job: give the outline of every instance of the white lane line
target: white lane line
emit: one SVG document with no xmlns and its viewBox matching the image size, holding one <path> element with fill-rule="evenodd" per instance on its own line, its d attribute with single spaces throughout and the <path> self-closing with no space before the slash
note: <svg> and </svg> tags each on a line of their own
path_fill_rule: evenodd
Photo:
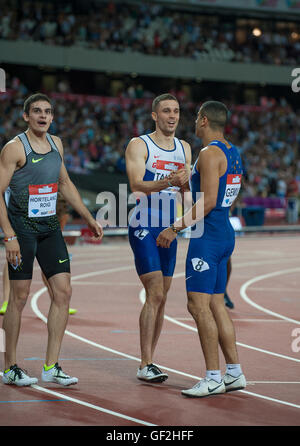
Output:
<svg viewBox="0 0 300 446">
<path fill-rule="evenodd" d="M 251 291 L 260 291 L 281 292 L 290 293 L 295 292 L 299 293 L 299 289 L 297 288 L 292 288 L 268 287 L 252 287 L 251 285 Z"/>
<path fill-rule="evenodd" d="M 115 282 L 103 281 L 98 281 L 92 282 L 72 280 L 72 284 L 77 285 L 89 285 L 93 286 L 100 285 L 119 286 L 135 286 L 140 287 L 140 284 L 135 282 L 119 282 L 113 281 Z"/>
<path fill-rule="evenodd" d="M 115 354 L 135 361 L 140 362 L 140 358 L 130 355 L 108 347 L 90 340 L 80 336 L 67 330 L 64 333 L 76 339 L 88 344 L 92 346 Z M 37 305 L 38 298 L 46 291 L 47 291 L 46 286 L 34 294 L 31 301 L 31 306 L 33 311 L 43 322 L 47 323 L 47 319 L 40 311 Z M 165 367 L 163 366 L 165 370 L 172 372 L 191 378 L 198 379 L 198 376 L 196 376 L 175 370 L 171 368 Z"/>
<path fill-rule="evenodd" d="M 259 351 L 259 352 L 267 354 L 296 362 L 300 362 L 300 359 L 295 358 L 277 353 L 263 349 L 246 344 L 238 342 L 236 342 L 236 344 L 242 347 L 252 350 Z M 197 328 L 179 321 L 179 320 L 173 318 L 166 315 L 165 314 L 164 318 L 169 321 L 175 324 L 197 333 L 198 333 Z M 140 293 L 139 297 L 141 302 L 144 303 L 145 301 L 145 289 L 143 288 L 140 292 Z M 175 274 L 174 277 L 175 279 Z"/>
<path fill-rule="evenodd" d="M 259 394 L 243 390 L 238 391 L 252 396 L 271 401 L 281 404 L 286 405 L 300 409 L 300 405 L 269 397 Z M 165 315 L 164 318 L 169 321 L 181 326 L 182 326 L 191 330 L 197 332 L 197 329 L 186 324 L 180 322 L 170 317 Z M 256 350 L 273 355 L 283 357 L 287 359 L 295 360 L 295 358 L 285 357 L 281 355 L 271 352 L 246 345 L 245 344 L 237 343 L 239 345 L 248 348 Z M 145 290 L 144 288 L 140 291 L 139 298 L 142 304 L 145 302 Z M 176 275 L 181 277 L 182 272 Z M 299 361 L 300 363 L 300 360 L 296 360 Z M 253 380 L 252 383 L 254 383 Z M 202 378 L 197 378 L 200 379 Z"/>
<path fill-rule="evenodd" d="M 246 292 L 247 288 L 251 285 L 256 282 L 274 277 L 281 275 L 292 273 L 300 271 L 300 267 L 295 268 L 277 271 L 254 277 L 243 284 L 240 289 L 240 294 L 242 299 L 250 305 L 263 312 L 276 317 L 295 324 L 300 325 L 300 321 L 288 317 L 270 310 L 252 301 L 248 296 Z"/>
<path fill-rule="evenodd" d="M 93 346 L 130 359 L 140 362 L 140 358 L 135 357 L 99 344 L 77 335 L 71 332 L 66 330 L 66 334 L 75 338 L 81 341 Z M 37 301 L 40 295 L 44 293 L 47 289 L 44 287 L 33 295 L 31 302 L 31 306 L 35 314 L 42 320 L 47 324 L 47 319 L 39 310 L 37 306 Z M 300 409 L 300 405 L 295 404 L 264 396 L 259 394 L 247 391 L 241 390 L 239 392 L 245 393 L 252 396 L 272 401 L 281 404 Z M 97 271 L 93 273 L 87 273 L 79 275 L 74 277 L 74 279 L 79 279 L 87 277 L 91 277 L 91 275 L 102 275 L 111 272 L 116 272 L 120 270 L 126 270 L 135 269 L 132 267 L 122 267 L 101 271 Z M 163 368 L 168 371 L 197 380 L 201 380 L 201 377 L 189 374 L 173 369 L 164 366 L 159 364 L 159 366 Z M 171 318 L 174 323 L 178 322 Z M 185 325 L 184 323 L 183 326 L 190 328 L 192 328 Z M 290 358 L 293 360 L 295 358 Z"/>
<path fill-rule="evenodd" d="M 243 322 L 276 322 L 283 323 L 287 321 L 275 319 L 256 319 L 250 318 L 252 319 L 240 318 L 232 318 L 231 317 L 232 321 Z M 186 321 L 193 321 L 193 318 L 189 317 L 176 317 L 175 320 Z"/>
<path fill-rule="evenodd" d="M 300 384 L 300 381 L 247 381 L 247 384 Z"/>
<path fill-rule="evenodd" d="M 71 397 L 65 394 L 53 391 L 43 387 L 41 387 L 37 385 L 31 385 L 30 387 L 42 392 L 56 396 L 63 399 L 95 410 L 120 418 L 140 424 L 147 426 L 158 426 L 156 425 L 148 422 L 132 417 L 128 416 L 118 412 L 112 411 L 96 405 Z M 0 371 L 0 375 L 3 375 L 2 371 L 1 373 Z"/>
</svg>

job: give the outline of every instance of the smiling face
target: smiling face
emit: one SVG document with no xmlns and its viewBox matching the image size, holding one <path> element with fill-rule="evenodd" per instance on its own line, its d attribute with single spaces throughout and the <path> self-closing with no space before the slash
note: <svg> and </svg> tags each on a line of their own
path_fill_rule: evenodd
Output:
<svg viewBox="0 0 300 446">
<path fill-rule="evenodd" d="M 29 127 L 34 131 L 38 133 L 42 133 L 47 132 L 53 120 L 53 111 L 50 103 L 46 101 L 40 100 L 30 104 L 29 113 L 24 112 L 23 115 L 24 120 L 27 122 Z"/>
<path fill-rule="evenodd" d="M 157 106 L 156 111 L 152 112 L 152 117 L 156 124 L 156 127 L 160 129 L 165 135 L 170 135 L 174 134 L 179 123 L 180 111 L 178 102 L 174 100 L 162 100 Z"/>
</svg>

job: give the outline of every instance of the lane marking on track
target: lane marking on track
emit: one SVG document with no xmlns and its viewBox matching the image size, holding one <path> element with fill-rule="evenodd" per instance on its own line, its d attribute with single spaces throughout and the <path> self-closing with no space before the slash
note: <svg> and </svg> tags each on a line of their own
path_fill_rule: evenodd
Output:
<svg viewBox="0 0 300 446">
<path fill-rule="evenodd" d="M 66 330 L 65 334 L 93 346 L 130 359 L 140 362 L 140 358 L 135 357 L 94 342 Z M 47 319 L 40 311 L 37 305 L 38 298 L 47 290 L 46 286 L 34 294 L 31 300 L 31 307 L 35 314 L 43 321 L 47 324 Z M 98 271 L 82 274 L 73 278 L 74 280 L 88 277 L 126 270 L 134 270 L 134 267 L 120 267 L 118 268 L 114 268 L 102 271 Z M 300 409 L 300 405 L 272 398 L 262 395 L 244 390 L 240 390 L 239 392 L 278 403 L 284 405 Z M 200 377 L 185 373 L 178 370 L 169 368 L 159 364 L 159 366 L 170 372 L 194 379 L 199 380 L 202 378 Z M 76 400 L 75 402 L 84 406 L 94 408 L 95 410 L 106 411 L 107 409 L 96 406 L 90 405 L 91 404 L 81 400 Z M 180 325 L 181 323 L 170 317 L 171 321 Z M 189 329 L 193 328 L 186 325 L 187 324 L 181 324 Z M 114 412 L 111 415 L 122 416 Z M 252 348 L 256 350 L 257 348 L 249 346 L 246 348 Z M 141 425 L 147 422 L 141 421 Z M 66 395 L 61 394 L 64 399 Z M 59 393 L 55 395 L 61 397 Z M 296 358 L 288 358 L 292 360 Z M 44 391 L 46 389 L 40 388 Z M 239 344 L 243 346 L 245 344 Z M 146 290 L 143 289 L 141 292 Z M 275 354 L 276 357 L 278 354 Z"/>
<path fill-rule="evenodd" d="M 232 318 L 231 317 L 232 321 L 241 322 L 276 322 L 283 323 L 287 322 L 287 321 L 275 319 L 253 319 L 239 318 Z M 188 321 L 193 321 L 193 318 L 189 317 L 176 317 L 175 320 Z"/>
<path fill-rule="evenodd" d="M 104 413 L 133 422 L 147 426 L 157 426 L 157 425 L 132 417 L 128 416 L 124 414 L 106 409 L 100 406 L 94 405 L 85 401 L 57 392 L 51 390 L 34 384 L 30 386 L 30 387 L 42 392 L 58 397 L 63 400 L 72 402 Z M 0 375 L 4 375 L 1 371 Z"/>
<path fill-rule="evenodd" d="M 300 325 L 300 321 L 296 320 L 275 312 L 268 309 L 252 301 L 247 294 L 246 291 L 249 286 L 256 282 L 274 277 L 281 275 L 292 273 L 300 271 L 300 267 L 296 268 L 288 269 L 273 272 L 254 277 L 243 284 L 240 289 L 240 294 L 243 300 L 260 311 L 284 320 L 295 324 Z"/>
<path fill-rule="evenodd" d="M 267 354 L 296 362 L 300 362 L 300 359 L 273 352 L 268 350 L 263 349 L 246 344 L 238 342 L 236 342 L 236 344 L 242 347 L 261 352 Z M 163 317 L 173 323 L 188 329 L 197 333 L 198 333 L 197 328 L 179 321 L 179 320 L 175 319 L 166 315 Z M 145 289 L 143 288 L 140 292 L 140 293 L 139 297 L 141 302 L 144 303 L 145 299 Z M 173 278 L 177 278 L 181 277 L 185 275 L 185 273 L 178 273 L 173 276 Z M 276 312 L 275 314 L 272 315 L 276 315 Z"/>
<path fill-rule="evenodd" d="M 90 340 L 76 334 L 67 330 L 64 333 L 74 338 L 90 345 L 97 348 L 116 354 L 125 358 L 140 362 L 140 358 L 119 351 L 108 347 Z M 47 319 L 40 311 L 37 305 L 37 301 L 42 294 L 47 291 L 46 286 L 34 294 L 31 301 L 31 306 L 33 311 L 43 322 L 47 323 Z M 165 370 L 176 373 L 189 378 L 198 379 L 198 376 L 193 375 L 170 368 L 164 366 Z"/>
</svg>

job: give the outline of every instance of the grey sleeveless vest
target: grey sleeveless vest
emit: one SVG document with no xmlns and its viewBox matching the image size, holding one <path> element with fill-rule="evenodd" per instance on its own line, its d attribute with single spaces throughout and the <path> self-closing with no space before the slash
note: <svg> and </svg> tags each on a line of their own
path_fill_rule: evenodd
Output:
<svg viewBox="0 0 300 446">
<path fill-rule="evenodd" d="M 26 156 L 26 162 L 20 169 L 14 172 L 9 185 L 11 194 L 8 206 L 8 216 L 12 226 L 16 232 L 25 232 L 42 233 L 51 231 L 59 228 L 59 223 L 56 214 L 56 207 L 57 187 L 62 161 L 61 156 L 51 136 L 47 133 L 46 137 L 51 147 L 50 151 L 44 154 L 38 153 L 33 150 L 25 133 L 17 135 L 23 144 Z"/>
</svg>

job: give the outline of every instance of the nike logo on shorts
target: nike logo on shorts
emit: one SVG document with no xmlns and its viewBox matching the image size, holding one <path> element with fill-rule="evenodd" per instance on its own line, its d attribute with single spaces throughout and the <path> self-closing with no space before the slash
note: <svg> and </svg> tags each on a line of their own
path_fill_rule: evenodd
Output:
<svg viewBox="0 0 300 446">
<path fill-rule="evenodd" d="M 70 259 L 65 259 L 63 260 L 59 259 L 59 262 L 60 264 L 65 262 L 69 260 Z"/>
</svg>

